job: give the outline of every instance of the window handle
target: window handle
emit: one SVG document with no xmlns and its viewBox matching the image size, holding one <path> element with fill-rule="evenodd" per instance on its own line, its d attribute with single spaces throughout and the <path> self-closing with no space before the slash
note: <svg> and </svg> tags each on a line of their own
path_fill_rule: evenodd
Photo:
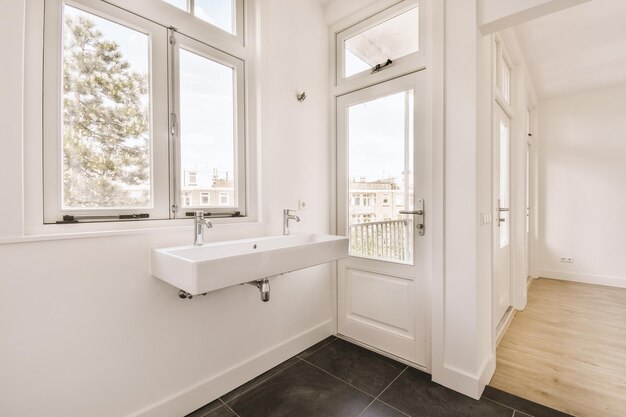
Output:
<svg viewBox="0 0 626 417">
<path fill-rule="evenodd" d="M 383 64 L 377 64 L 373 67 L 371 72 L 372 74 L 380 71 L 393 63 L 394 62 L 390 59 L 387 59 L 385 63 Z"/>
</svg>

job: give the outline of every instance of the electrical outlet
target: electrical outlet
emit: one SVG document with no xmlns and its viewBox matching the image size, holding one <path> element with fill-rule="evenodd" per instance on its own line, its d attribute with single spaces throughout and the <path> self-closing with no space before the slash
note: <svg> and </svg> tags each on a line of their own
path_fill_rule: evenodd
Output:
<svg viewBox="0 0 626 417">
<path fill-rule="evenodd" d="M 573 257 L 566 256 L 562 256 L 560 259 L 560 262 L 567 263 L 573 263 L 574 261 Z"/>
<path fill-rule="evenodd" d="M 298 200 L 298 210 L 305 210 L 307 207 L 307 203 L 303 200 Z"/>
</svg>

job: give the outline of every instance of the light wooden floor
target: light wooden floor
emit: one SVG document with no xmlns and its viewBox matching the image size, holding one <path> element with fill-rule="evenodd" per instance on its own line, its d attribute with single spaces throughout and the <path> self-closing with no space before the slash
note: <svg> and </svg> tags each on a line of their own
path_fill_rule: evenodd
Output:
<svg viewBox="0 0 626 417">
<path fill-rule="evenodd" d="M 613 288 L 546 279 L 536 279 L 529 290 L 527 307 L 524 311 L 518 312 L 497 349 L 497 368 L 490 385 L 496 388 L 568 413 L 580 417 L 626 417 L 626 289 Z"/>
</svg>

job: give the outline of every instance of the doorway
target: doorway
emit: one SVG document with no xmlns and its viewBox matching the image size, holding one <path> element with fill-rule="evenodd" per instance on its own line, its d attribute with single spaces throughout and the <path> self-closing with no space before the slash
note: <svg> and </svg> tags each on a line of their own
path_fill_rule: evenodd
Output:
<svg viewBox="0 0 626 417">
<path fill-rule="evenodd" d="M 350 237 L 350 256 L 338 263 L 338 333 L 420 366 L 426 366 L 426 307 L 425 250 L 428 237 L 424 205 L 426 176 L 424 158 L 425 135 L 424 112 L 425 75 L 422 70 L 337 97 L 337 174 L 338 232 Z"/>
<path fill-rule="evenodd" d="M 493 230 L 494 260 L 493 284 L 494 302 L 494 318 L 493 323 L 497 325 L 503 318 L 511 305 L 511 226 L 512 218 L 510 208 L 510 190 L 511 128 L 511 119 L 500 106 L 496 104 L 494 127 L 494 160 L 495 164 L 494 175 L 494 194 L 496 198 L 496 217 Z"/>
</svg>

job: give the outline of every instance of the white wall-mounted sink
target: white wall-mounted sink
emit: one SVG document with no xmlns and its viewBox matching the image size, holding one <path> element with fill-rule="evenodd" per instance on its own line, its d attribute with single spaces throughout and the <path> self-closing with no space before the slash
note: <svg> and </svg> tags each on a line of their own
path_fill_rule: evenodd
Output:
<svg viewBox="0 0 626 417">
<path fill-rule="evenodd" d="M 343 258 L 348 256 L 348 238 L 334 235 L 316 234 L 294 234 L 285 236 L 275 236 L 210 243 L 200 246 L 187 246 L 153 249 L 151 259 L 151 271 L 152 275 L 192 295 L 196 295 L 317 265 Z"/>
</svg>

